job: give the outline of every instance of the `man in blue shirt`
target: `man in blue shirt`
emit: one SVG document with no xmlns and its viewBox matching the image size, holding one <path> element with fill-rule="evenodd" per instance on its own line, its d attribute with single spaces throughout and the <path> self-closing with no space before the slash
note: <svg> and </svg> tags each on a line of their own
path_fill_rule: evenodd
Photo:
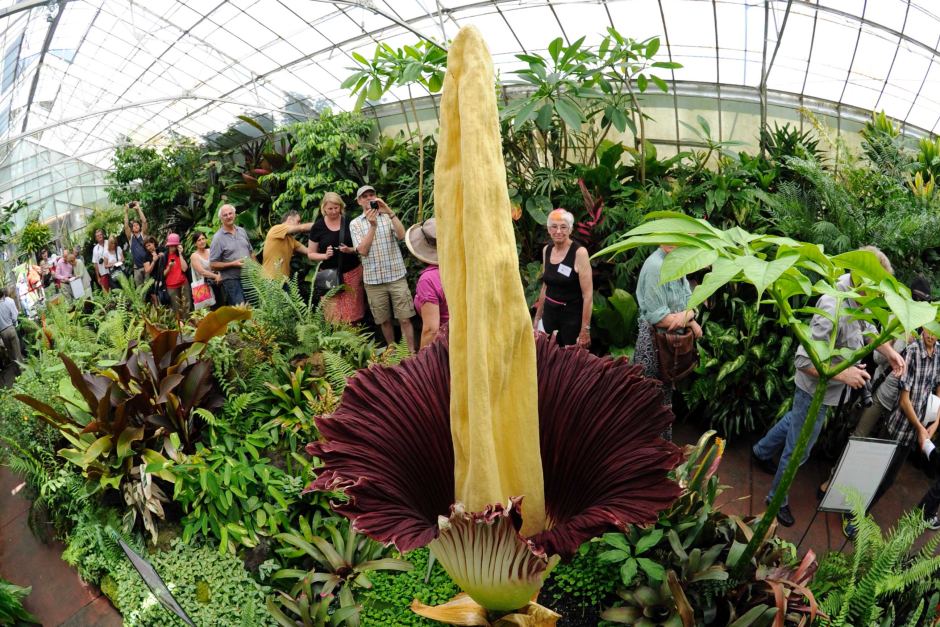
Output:
<svg viewBox="0 0 940 627">
<path fill-rule="evenodd" d="M 124 206 L 124 231 L 130 247 L 133 265 L 133 275 L 135 284 L 140 287 L 146 279 L 148 275 L 144 269 L 144 262 L 148 260 L 149 256 L 144 246 L 144 241 L 147 237 L 148 223 L 138 201 L 133 201 Z M 135 208 L 139 219 L 129 221 L 128 210 L 131 206 Z"/>
</svg>

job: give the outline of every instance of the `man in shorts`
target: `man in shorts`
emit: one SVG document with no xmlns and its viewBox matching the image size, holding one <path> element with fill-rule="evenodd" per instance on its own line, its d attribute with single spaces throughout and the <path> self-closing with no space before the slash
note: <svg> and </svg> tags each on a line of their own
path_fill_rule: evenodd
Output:
<svg viewBox="0 0 940 627">
<path fill-rule="evenodd" d="M 363 210 L 362 214 L 349 223 L 353 243 L 362 259 L 364 285 L 370 309 L 376 323 L 380 325 L 386 343 L 391 344 L 395 339 L 392 315 L 397 319 L 401 327 L 402 338 L 413 353 L 416 349 L 415 340 L 411 319 L 415 314 L 411 293 L 405 278 L 406 271 L 399 243 L 405 236 L 405 228 L 400 220 L 383 200 L 377 196 L 373 186 L 363 185 L 357 192 L 357 202 Z"/>
</svg>

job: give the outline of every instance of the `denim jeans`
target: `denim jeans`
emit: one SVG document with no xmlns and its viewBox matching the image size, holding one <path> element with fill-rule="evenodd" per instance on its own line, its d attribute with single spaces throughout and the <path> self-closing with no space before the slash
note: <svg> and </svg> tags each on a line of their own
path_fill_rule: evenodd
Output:
<svg viewBox="0 0 940 627">
<path fill-rule="evenodd" d="M 222 285 L 226 298 L 226 305 L 239 305 L 246 302 L 242 287 L 241 278 L 236 279 L 226 279 L 222 281 Z"/>
<path fill-rule="evenodd" d="M 768 502 L 773 497 L 791 457 L 801 430 L 806 419 L 812 399 L 811 395 L 797 387 L 795 391 L 793 402 L 791 409 L 782 419 L 771 428 L 763 438 L 754 445 L 753 451 L 760 459 L 771 460 L 779 453 L 780 458 L 770 490 L 767 497 Z M 818 416 L 809 441 L 799 465 L 803 465 L 807 459 L 820 433 L 824 420 L 827 405 L 820 405 Z M 787 504 L 788 500 L 785 495 L 783 505 Z"/>
</svg>

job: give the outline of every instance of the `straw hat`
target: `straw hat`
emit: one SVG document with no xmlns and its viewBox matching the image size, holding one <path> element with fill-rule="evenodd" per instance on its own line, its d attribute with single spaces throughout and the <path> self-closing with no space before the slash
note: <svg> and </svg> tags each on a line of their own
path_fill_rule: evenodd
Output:
<svg viewBox="0 0 940 627">
<path fill-rule="evenodd" d="M 436 225 L 433 217 L 420 224 L 416 224 L 412 226 L 407 230 L 405 240 L 406 245 L 409 250 L 416 258 L 425 263 L 434 265 L 438 265 L 438 253 L 436 247 Z"/>
</svg>

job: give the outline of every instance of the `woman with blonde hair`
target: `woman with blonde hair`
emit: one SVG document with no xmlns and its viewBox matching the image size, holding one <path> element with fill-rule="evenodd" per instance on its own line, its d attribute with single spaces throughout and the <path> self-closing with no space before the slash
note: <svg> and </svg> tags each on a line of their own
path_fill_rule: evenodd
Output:
<svg viewBox="0 0 940 627">
<path fill-rule="evenodd" d="M 365 314 L 365 294 L 363 284 L 363 272 L 359 256 L 353 244 L 348 222 L 345 218 L 344 211 L 345 204 L 339 194 L 327 191 L 320 205 L 320 215 L 311 227 L 308 244 L 308 259 L 320 263 L 318 271 L 335 270 L 338 278 L 337 284 L 343 285 L 339 291 L 328 299 L 324 306 L 324 311 L 328 320 L 352 323 L 361 320 Z"/>
</svg>

